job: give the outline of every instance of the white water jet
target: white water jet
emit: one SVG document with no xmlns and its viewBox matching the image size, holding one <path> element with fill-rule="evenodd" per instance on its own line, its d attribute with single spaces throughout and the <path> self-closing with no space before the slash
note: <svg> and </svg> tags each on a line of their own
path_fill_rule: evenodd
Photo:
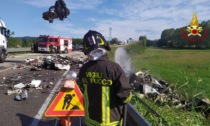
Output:
<svg viewBox="0 0 210 126">
<path fill-rule="evenodd" d="M 125 49 L 123 48 L 117 48 L 115 52 L 115 56 L 114 59 L 115 57 L 115 62 L 119 64 L 122 68 L 124 71 L 126 75 L 126 77 L 130 77 L 130 76 L 133 72 L 131 65 L 131 60 L 128 55 Z"/>
</svg>

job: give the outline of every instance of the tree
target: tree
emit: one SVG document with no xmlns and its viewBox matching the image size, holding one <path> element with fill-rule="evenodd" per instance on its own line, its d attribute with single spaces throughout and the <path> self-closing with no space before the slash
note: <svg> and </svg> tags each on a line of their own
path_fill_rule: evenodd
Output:
<svg viewBox="0 0 210 126">
<path fill-rule="evenodd" d="M 146 47 L 147 43 L 147 37 L 145 36 L 140 36 L 139 38 L 139 42 L 142 43 L 140 44 Z"/>
<path fill-rule="evenodd" d="M 28 39 L 23 39 L 22 46 L 23 47 L 31 47 L 31 46 L 33 42 L 33 40 L 31 41 Z"/>
<path fill-rule="evenodd" d="M 73 41 L 73 45 L 82 45 L 82 39 L 80 38 L 73 38 L 72 41 Z"/>
<path fill-rule="evenodd" d="M 119 40 L 117 38 L 113 38 L 110 42 L 110 44 L 119 44 Z"/>
<path fill-rule="evenodd" d="M 166 46 L 164 47 L 177 48 L 210 48 L 210 38 L 209 34 L 210 26 L 210 20 L 208 21 L 202 21 L 200 25 L 198 26 L 202 27 L 203 30 L 200 32 L 201 36 L 192 36 L 194 35 L 188 36 L 189 32 L 187 30 L 187 26 L 186 26 L 180 28 L 174 29 L 173 28 L 164 30 L 163 31 L 161 35 L 161 39 L 157 41 L 157 46 L 161 47 Z"/>
<path fill-rule="evenodd" d="M 22 42 L 17 38 L 10 37 L 9 39 L 8 37 L 8 48 L 12 48 L 13 46 L 13 48 L 20 47 L 22 46 Z"/>
<path fill-rule="evenodd" d="M 147 47 L 152 46 L 156 46 L 156 44 L 158 40 L 149 40 L 147 39 L 146 45 Z"/>
</svg>

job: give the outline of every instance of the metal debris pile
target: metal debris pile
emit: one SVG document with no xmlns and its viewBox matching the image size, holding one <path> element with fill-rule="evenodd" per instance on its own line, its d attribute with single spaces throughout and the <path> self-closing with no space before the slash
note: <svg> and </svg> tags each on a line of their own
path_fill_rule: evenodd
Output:
<svg viewBox="0 0 210 126">
<path fill-rule="evenodd" d="M 34 90 L 42 90 L 43 94 L 45 92 L 50 88 L 54 86 L 54 82 L 55 78 L 50 78 L 47 80 L 42 79 L 42 80 L 37 78 L 44 78 L 45 75 L 49 75 L 56 74 L 56 72 L 52 73 L 53 72 L 46 72 L 47 71 L 40 73 L 41 72 L 30 73 L 32 74 L 27 73 L 23 73 L 13 74 L 9 76 L 5 77 L 3 77 L 3 81 L 0 82 L 2 87 L 7 90 L 5 94 L 8 95 L 15 95 L 14 100 L 19 101 L 20 101 L 24 100 L 28 98 L 29 92 L 34 92 Z"/>
<path fill-rule="evenodd" d="M 59 55 L 49 55 L 51 56 L 47 56 L 41 59 L 40 58 L 34 59 L 26 59 L 26 64 L 32 67 L 31 68 L 31 69 L 38 70 L 40 70 L 37 68 L 42 68 L 56 70 L 70 70 L 70 65 L 71 67 L 71 69 L 79 69 L 84 63 L 84 58 L 82 57 L 72 58 L 67 56 Z"/>
<path fill-rule="evenodd" d="M 17 64 L 11 69 L 23 69 L 24 72 L 16 73 L 5 77 L 4 76 L 2 81 L 0 81 L 0 86 L 7 90 L 5 95 L 15 95 L 14 100 L 19 101 L 25 100 L 28 98 L 29 92 L 32 92 L 36 90 L 41 90 L 42 94 L 48 91 L 51 87 L 54 87 L 54 83 L 58 78 L 57 74 L 58 70 L 64 70 L 69 71 L 71 65 L 71 69 L 74 69 L 75 71 L 80 68 L 83 64 L 83 59 L 82 57 L 76 58 L 74 59 L 67 56 L 57 55 L 50 55 L 52 56 L 48 56 L 41 58 L 38 57 L 35 59 L 30 58 L 25 60 L 25 64 Z"/>
<path fill-rule="evenodd" d="M 207 98 L 193 98 L 189 100 L 187 100 L 183 97 L 175 92 L 171 85 L 170 85 L 166 82 L 162 80 L 157 80 L 151 77 L 149 74 L 140 71 L 135 74 L 134 74 L 130 77 L 130 81 L 135 91 L 136 91 L 139 93 L 139 97 L 144 97 L 152 99 L 155 103 L 159 103 L 160 105 L 164 105 L 166 104 L 170 106 L 174 106 L 178 108 L 181 108 L 185 110 L 190 111 L 194 109 L 199 112 L 202 112 L 206 118 L 209 118 L 210 116 L 210 100 Z"/>
</svg>

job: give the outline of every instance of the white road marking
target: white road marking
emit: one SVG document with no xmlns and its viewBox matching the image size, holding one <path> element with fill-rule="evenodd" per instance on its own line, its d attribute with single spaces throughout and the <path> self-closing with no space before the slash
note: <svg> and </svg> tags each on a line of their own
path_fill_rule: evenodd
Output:
<svg viewBox="0 0 210 126">
<path fill-rule="evenodd" d="M 50 94 L 47 98 L 42 106 L 35 117 L 34 118 L 34 119 L 30 126 L 38 126 L 38 124 L 44 113 L 48 106 L 56 91 L 62 80 L 62 78 L 58 80 L 58 81 L 50 93 Z M 68 72 L 67 70 L 63 75 L 63 78 Z"/>
<path fill-rule="evenodd" d="M 14 67 L 11 67 L 0 71 L 0 73 L 11 69 Z"/>
</svg>

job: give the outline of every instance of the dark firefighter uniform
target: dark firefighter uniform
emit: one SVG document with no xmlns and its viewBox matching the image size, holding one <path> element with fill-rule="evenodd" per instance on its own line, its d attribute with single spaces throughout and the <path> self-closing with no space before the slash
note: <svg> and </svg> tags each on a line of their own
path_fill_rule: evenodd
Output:
<svg viewBox="0 0 210 126">
<path fill-rule="evenodd" d="M 79 79 L 79 82 L 82 83 L 82 87 L 84 95 L 85 111 L 85 124 L 88 126 L 118 126 L 122 125 L 123 115 L 123 107 L 125 103 L 129 102 L 132 96 L 131 93 L 131 86 L 128 82 L 126 77 L 123 71 L 119 65 L 117 63 L 110 61 L 106 55 L 105 55 L 100 58 L 100 59 L 92 61 L 90 61 L 83 65 L 78 75 Z"/>
</svg>

